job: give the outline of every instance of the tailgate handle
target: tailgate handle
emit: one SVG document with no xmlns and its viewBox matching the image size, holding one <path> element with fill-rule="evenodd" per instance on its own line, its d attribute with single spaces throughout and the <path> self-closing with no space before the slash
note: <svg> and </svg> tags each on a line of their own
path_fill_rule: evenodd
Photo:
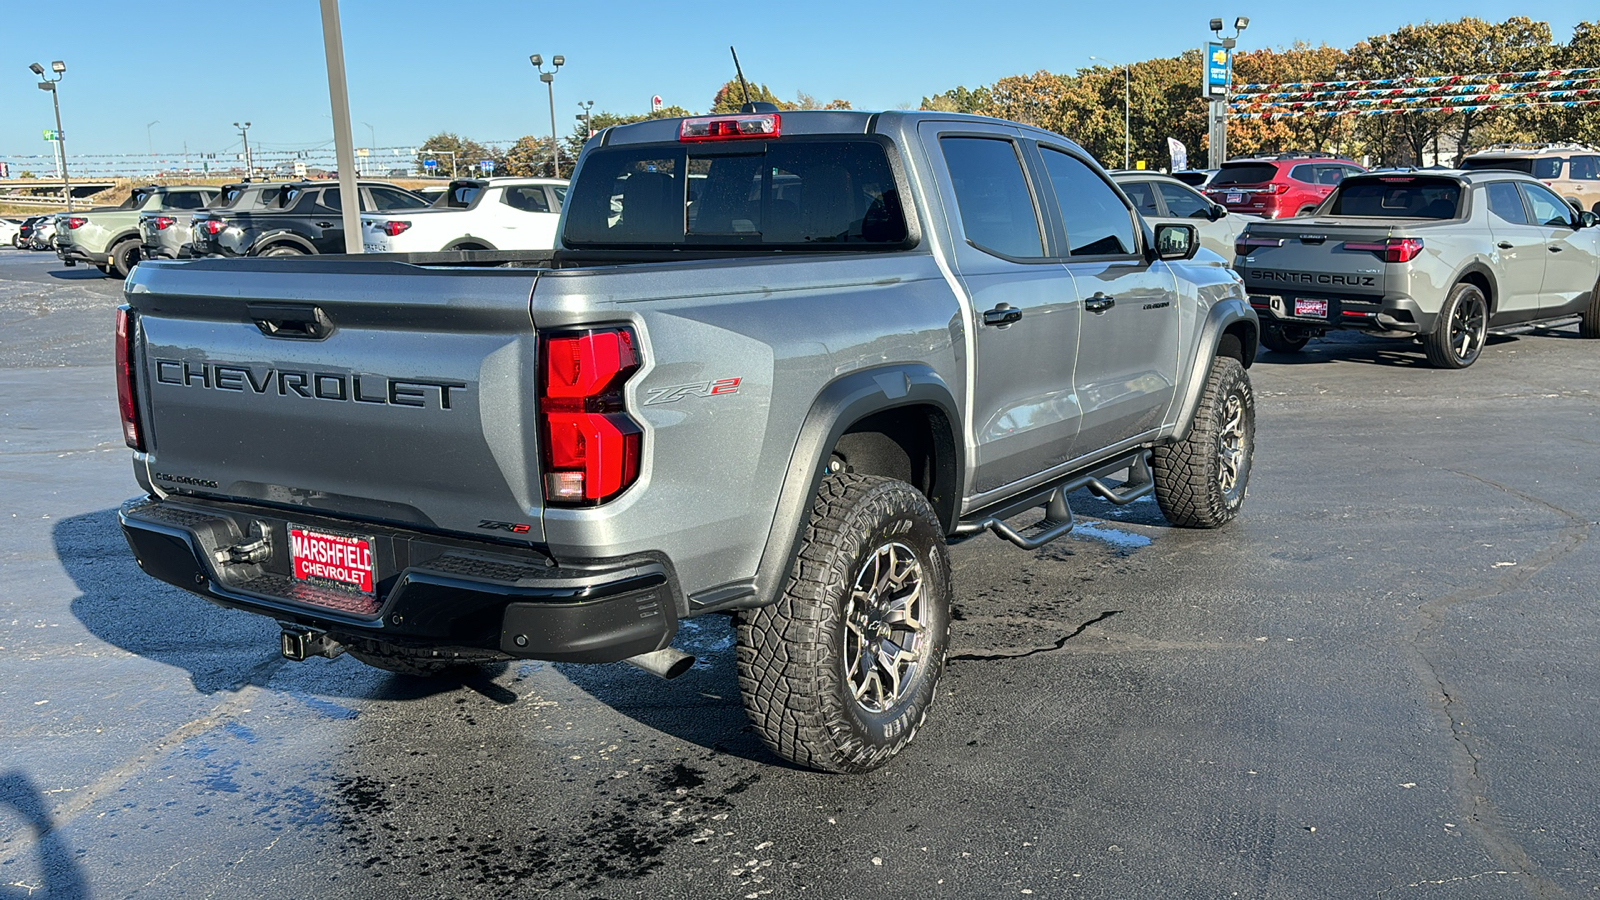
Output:
<svg viewBox="0 0 1600 900">
<path fill-rule="evenodd" d="M 1301 235 L 1299 239 L 1302 244 L 1313 245 L 1321 245 L 1327 240 L 1326 236 L 1316 235 Z"/>
<path fill-rule="evenodd" d="M 320 340 L 327 337 L 333 332 L 333 324 L 321 307 L 311 304 L 262 303 L 248 303 L 247 314 L 265 336 L 282 338 Z"/>
</svg>

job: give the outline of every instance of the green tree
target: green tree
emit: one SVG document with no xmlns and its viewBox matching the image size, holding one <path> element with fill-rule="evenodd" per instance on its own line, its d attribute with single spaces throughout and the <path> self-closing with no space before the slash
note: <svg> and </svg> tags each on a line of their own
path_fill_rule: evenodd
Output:
<svg viewBox="0 0 1600 900">
<path fill-rule="evenodd" d="M 714 95 L 709 112 L 713 114 L 737 113 L 746 101 L 746 93 L 737 78 L 725 83 Z M 794 109 L 796 105 L 780 100 L 766 84 L 750 83 L 748 93 L 749 102 L 769 102 L 783 109 Z"/>
<path fill-rule="evenodd" d="M 966 113 L 978 113 L 990 106 L 990 96 L 988 88 L 982 86 L 970 91 L 963 85 L 929 97 L 922 97 L 919 109 L 926 110 Z"/>
<path fill-rule="evenodd" d="M 476 172 L 479 161 L 485 159 L 496 159 L 498 152 L 473 140 L 461 137 L 451 132 L 440 132 L 428 138 L 419 148 L 417 166 L 418 173 L 427 174 L 422 161 L 428 158 L 437 159 L 439 166 L 436 174 L 467 176 Z M 453 152 L 456 172 L 450 170 Z"/>
</svg>

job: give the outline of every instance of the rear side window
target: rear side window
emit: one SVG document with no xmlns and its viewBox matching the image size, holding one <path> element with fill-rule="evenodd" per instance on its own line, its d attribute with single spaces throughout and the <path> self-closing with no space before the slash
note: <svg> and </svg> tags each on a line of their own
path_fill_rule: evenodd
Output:
<svg viewBox="0 0 1600 900">
<path fill-rule="evenodd" d="M 951 175 L 963 229 L 969 241 L 980 248 L 1000 255 L 1019 258 L 1038 258 L 1044 255 L 1043 241 L 1035 207 L 1015 144 L 1005 139 L 946 137 L 939 142 Z"/>
<path fill-rule="evenodd" d="M 1160 215 L 1153 187 L 1149 182 L 1123 182 L 1120 186 L 1133 204 L 1135 209 L 1145 216 L 1153 216 Z"/>
<path fill-rule="evenodd" d="M 342 211 L 341 193 L 339 188 L 328 188 L 323 190 L 317 202 L 322 206 L 328 209 L 336 211 Z"/>
<path fill-rule="evenodd" d="M 584 174 L 563 201 L 567 217 L 562 241 L 570 247 L 586 249 L 614 246 L 683 246 L 707 249 L 775 245 L 822 250 L 886 249 L 903 245 L 909 234 L 885 148 L 877 140 L 853 138 L 764 142 L 750 146 L 675 145 L 621 146 L 594 151 L 585 157 Z"/>
<path fill-rule="evenodd" d="M 428 206 L 427 201 L 408 192 L 382 187 L 373 187 L 369 189 L 374 203 L 377 209 L 386 211 L 393 210 L 418 209 Z"/>
<path fill-rule="evenodd" d="M 1276 179 L 1278 172 L 1277 166 L 1267 163 L 1229 163 L 1223 165 L 1217 174 L 1207 186 L 1212 187 L 1266 183 Z"/>
<path fill-rule="evenodd" d="M 1309 184 L 1321 183 L 1318 180 L 1318 171 L 1321 167 L 1309 165 L 1300 165 L 1294 167 L 1290 170 L 1289 177 L 1298 181 Z"/>
<path fill-rule="evenodd" d="M 542 186 L 536 186 L 508 187 L 503 191 L 502 202 L 513 208 L 524 212 L 541 213 L 551 213 L 548 200 Z"/>
<path fill-rule="evenodd" d="M 474 185 L 456 185 L 449 188 L 433 205 L 451 208 L 466 208 L 470 206 L 478 195 L 480 188 Z"/>
<path fill-rule="evenodd" d="M 1456 217 L 1462 188 L 1456 182 L 1444 179 L 1417 177 L 1384 177 L 1346 181 L 1338 191 L 1327 214 L 1337 216 L 1447 219 Z"/>
<path fill-rule="evenodd" d="M 1490 214 L 1498 220 L 1511 224 L 1527 224 L 1528 220 L 1519 191 L 1513 182 L 1491 182 L 1485 186 L 1484 190 Z"/>
<path fill-rule="evenodd" d="M 1176 185 L 1157 182 L 1157 187 L 1167 206 L 1170 216 L 1190 218 L 1209 218 L 1210 203 L 1192 190 L 1188 190 Z"/>
<path fill-rule="evenodd" d="M 164 204 L 167 209 L 200 209 L 204 204 L 204 195 L 198 192 L 182 191 L 184 192 L 173 192 L 166 195 Z"/>
<path fill-rule="evenodd" d="M 1489 157 L 1467 158 L 1462 163 L 1462 168 L 1468 170 L 1482 170 L 1486 169 L 1515 171 L 1527 174 L 1533 174 L 1533 160 L 1525 158 Z"/>
<path fill-rule="evenodd" d="M 1070 256 L 1126 255 L 1135 251 L 1134 225 L 1128 209 L 1107 183 L 1084 162 L 1064 152 L 1041 147 L 1040 151 L 1053 188 L 1067 236 Z"/>
<path fill-rule="evenodd" d="M 1562 165 L 1564 160 L 1560 158 L 1546 158 L 1533 160 L 1533 176 L 1543 180 L 1557 179 L 1561 177 Z"/>
</svg>

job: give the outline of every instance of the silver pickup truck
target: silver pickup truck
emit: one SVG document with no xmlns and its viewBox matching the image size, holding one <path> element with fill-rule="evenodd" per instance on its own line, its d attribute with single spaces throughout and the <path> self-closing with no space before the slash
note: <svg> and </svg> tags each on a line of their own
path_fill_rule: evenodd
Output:
<svg viewBox="0 0 1600 900">
<path fill-rule="evenodd" d="M 414 675 L 487 658 L 629 663 L 670 677 L 694 662 L 669 644 L 687 616 L 735 615 L 741 692 L 757 732 L 786 760 L 828 771 L 867 771 L 900 751 L 924 719 L 946 658 L 952 589 L 946 542 L 989 532 L 1032 549 L 1073 529 L 1067 493 L 1085 487 L 1118 504 L 1153 494 L 1174 525 L 1215 528 L 1238 512 L 1250 477 L 1255 408 L 1246 369 L 1256 353 L 1257 321 L 1236 275 L 1213 257 L 1198 261 L 1192 225 L 1145 226 L 1097 164 L 1066 138 L 1011 122 L 934 113 L 783 112 L 756 109 L 743 114 L 646 122 L 609 129 L 586 144 L 562 214 L 560 249 L 512 267 L 419 266 L 374 257 L 154 261 L 135 270 L 118 323 L 119 402 L 143 495 L 120 511 L 126 538 L 146 573 L 220 603 L 278 619 L 286 657 L 339 654 Z"/>
<path fill-rule="evenodd" d="M 1252 222 L 1238 238 L 1234 266 L 1246 282 L 1252 304 L 1263 317 L 1262 345 L 1271 351 L 1291 354 L 1331 329 L 1355 329 L 1376 335 L 1421 340 L 1432 366 L 1461 369 L 1475 362 L 1491 329 L 1555 326 L 1578 320 L 1582 337 L 1600 337 L 1600 231 L 1595 212 L 1577 212 L 1542 183 L 1524 174 L 1484 169 L 1471 172 L 1395 172 L 1347 177 L 1314 216 L 1271 222 Z"/>
</svg>

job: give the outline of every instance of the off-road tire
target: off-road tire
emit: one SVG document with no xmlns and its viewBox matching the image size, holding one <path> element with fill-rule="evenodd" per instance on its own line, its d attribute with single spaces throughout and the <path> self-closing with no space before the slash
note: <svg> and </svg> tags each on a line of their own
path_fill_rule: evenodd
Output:
<svg viewBox="0 0 1600 900">
<path fill-rule="evenodd" d="M 1184 440 L 1156 447 L 1151 455 L 1155 497 L 1164 516 L 1174 525 L 1195 528 L 1217 528 L 1232 519 L 1242 506 L 1247 490 L 1254 446 L 1255 410 L 1252 385 L 1242 364 L 1232 357 L 1217 357 L 1212 364 L 1191 429 Z"/>
<path fill-rule="evenodd" d="M 935 697 L 948 649 L 951 596 L 950 565 L 941 527 L 927 499 L 909 484 L 889 478 L 850 474 L 825 475 L 815 499 L 794 566 L 776 603 L 740 613 L 737 622 L 737 668 L 743 702 L 757 734 L 777 755 L 798 765 L 832 773 L 863 773 L 883 765 L 912 741 Z M 905 686 L 884 698 L 881 657 L 869 655 L 863 631 L 893 646 L 915 645 L 909 668 L 895 670 Z M 920 617 L 921 629 L 914 640 L 901 630 L 887 636 L 873 629 L 895 616 L 883 609 L 894 606 Z M 880 592 L 884 571 L 902 573 L 899 584 Z M 860 651 L 854 661 L 874 661 L 866 668 L 851 664 L 851 645 Z M 857 680 L 878 688 L 863 688 L 863 700 L 857 700 Z M 856 590 L 866 578 L 872 590 Z M 914 576 L 915 591 L 905 587 Z"/>
<path fill-rule="evenodd" d="M 269 247 L 257 254 L 262 257 L 302 256 L 307 255 L 300 249 L 290 244 L 278 244 Z"/>
<path fill-rule="evenodd" d="M 109 256 L 109 274 L 122 279 L 126 279 L 141 258 L 141 245 L 137 239 L 130 238 L 122 241 L 112 247 Z"/>
<path fill-rule="evenodd" d="M 1487 301 L 1481 290 L 1473 284 L 1462 282 L 1452 288 L 1440 311 L 1433 331 L 1427 335 L 1423 342 L 1428 361 L 1435 368 L 1462 369 L 1471 365 L 1479 356 L 1486 340 L 1489 315 Z"/>
<path fill-rule="evenodd" d="M 1310 340 L 1310 333 L 1303 328 L 1292 326 L 1283 326 L 1268 324 L 1262 327 L 1260 337 L 1261 345 L 1271 352 L 1288 354 L 1300 352 Z M 1295 337 L 1290 337 L 1292 327 Z"/>
<path fill-rule="evenodd" d="M 1586 339 L 1593 339 L 1600 338 L 1600 281 L 1597 281 L 1591 292 L 1590 299 L 1582 315 L 1579 325 L 1579 336 Z"/>
<path fill-rule="evenodd" d="M 433 677 L 449 671 L 471 666 L 495 658 L 488 655 L 473 655 L 460 652 L 406 647 L 369 639 L 339 638 L 350 656 L 367 665 L 398 674 L 419 677 Z"/>
</svg>

